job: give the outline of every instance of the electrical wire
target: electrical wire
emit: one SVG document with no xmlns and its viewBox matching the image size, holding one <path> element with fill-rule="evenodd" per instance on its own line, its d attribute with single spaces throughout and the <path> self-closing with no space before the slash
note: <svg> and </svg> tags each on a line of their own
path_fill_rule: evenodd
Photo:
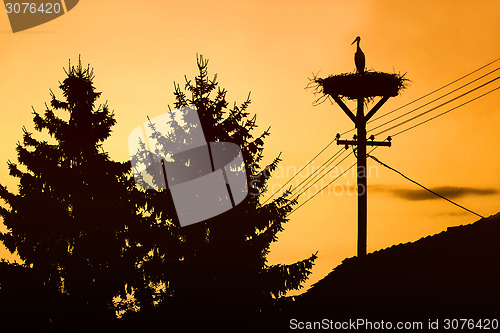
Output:
<svg viewBox="0 0 500 333">
<path fill-rule="evenodd" d="M 383 114 L 368 121 L 367 123 L 370 123 L 377 120 L 387 116 L 403 108 L 416 102 L 437 92 L 463 79 L 487 67 L 500 60 L 500 58 L 497 58 L 489 63 L 467 74 L 466 74 L 459 78 L 427 94 L 416 99 L 387 113 Z"/>
<path fill-rule="evenodd" d="M 327 168 L 341 156 L 342 156 L 345 151 L 345 150 L 341 148 L 318 168 L 318 169 L 315 170 L 298 184 L 295 188 L 291 189 L 290 192 L 296 192 L 298 191 L 309 183 L 312 179 L 316 178 L 319 173 L 324 166 L 324 170 L 325 169 Z M 305 183 L 305 185 L 301 187 L 300 186 Z"/>
<path fill-rule="evenodd" d="M 288 216 L 289 216 L 295 212 L 304 205 L 311 200 L 318 194 L 322 192 L 322 191 L 333 183 L 345 174 L 357 164 L 357 161 L 350 166 L 350 167 L 345 170 L 331 181 L 314 194 L 292 211 Z M 378 146 L 376 146 L 368 152 L 368 154 L 372 153 L 374 150 L 378 148 Z M 354 152 L 352 152 L 347 156 L 349 156 Z"/>
<path fill-rule="evenodd" d="M 366 123 L 368 124 L 377 120 L 385 117 L 401 109 L 427 97 L 455 83 L 483 69 L 487 67 L 500 60 L 500 58 L 498 58 L 472 71 L 449 83 L 444 85 L 439 88 L 432 91 L 395 109 L 394 109 L 387 113 L 371 119 Z M 427 105 L 449 94 L 441 96 L 426 104 Z M 342 135 L 346 134 L 355 130 L 355 128 L 353 128 L 341 134 Z M 486 76 L 499 69 L 498 68 L 481 77 L 482 78 Z M 478 80 L 479 79 L 474 80 L 465 85 L 467 85 Z M 462 88 L 463 86 L 457 89 L 452 92 Z M 414 112 L 411 111 L 407 113 Z M 417 108 L 418 109 L 421 107 Z"/>
<path fill-rule="evenodd" d="M 433 191 L 421 184 L 405 175 L 401 172 L 395 169 L 384 163 L 377 158 L 369 154 L 366 156 L 371 158 L 383 166 L 399 174 L 406 179 L 419 186 L 429 192 L 455 205 L 464 210 L 482 218 L 484 218 L 485 217 L 481 215 L 455 202 L 445 197 L 444 196 Z"/>
<path fill-rule="evenodd" d="M 297 198 L 301 197 L 299 196 L 306 192 L 320 180 L 333 170 L 352 154 L 352 152 L 346 156 L 339 162 L 327 171 L 325 173 L 325 175 L 324 175 L 319 178 L 306 189 L 297 194 L 296 198 Z M 343 147 L 342 149 L 344 149 Z"/>
<path fill-rule="evenodd" d="M 418 114 L 409 119 L 403 121 L 399 123 L 376 134 L 374 135 L 377 136 L 400 126 L 404 124 L 414 120 L 428 113 L 433 111 L 462 97 L 466 95 L 495 81 L 499 79 L 500 79 L 500 76 L 497 77 L 487 82 L 462 94 L 447 101 L 439 105 L 428 110 Z"/>
<path fill-rule="evenodd" d="M 500 66 L 494 70 L 486 74 L 455 89 L 441 96 L 436 98 L 431 101 L 409 111 L 405 113 L 383 123 L 375 127 L 368 130 L 367 132 L 370 132 L 374 130 L 384 126 L 399 119 L 420 109 L 439 100 L 477 81 L 495 72 L 496 71 L 500 70 Z M 464 94 L 455 98 L 460 98 L 467 94 L 480 88 L 485 85 L 495 81 L 498 77 L 476 88 L 469 91 Z M 440 107 L 454 100 L 455 99 L 451 99 L 451 100 L 440 105 L 436 108 Z M 434 109 L 430 109 L 429 112 L 433 110 Z M 420 115 L 426 114 L 425 112 Z"/>
<path fill-rule="evenodd" d="M 336 138 L 335 138 L 330 142 L 318 153 L 308 162 L 296 173 L 283 185 L 276 191 L 269 196 L 264 202 L 263 205 L 267 203 L 271 198 L 279 192 L 297 176 L 302 171 L 310 164 L 320 155 L 332 144 L 338 139 Z"/>
<path fill-rule="evenodd" d="M 392 135 L 392 137 L 394 137 L 398 135 L 408 131 L 421 125 L 439 117 L 450 112 L 459 108 L 467 104 L 493 92 L 499 89 L 500 89 L 500 87 L 497 87 L 483 94 L 465 102 L 448 110 L 441 113 L 437 115 L 423 121 L 403 130 Z M 387 131 L 398 126 L 394 126 L 389 129 L 383 131 L 377 134 L 382 134 Z M 403 122 L 401 125 L 404 124 Z"/>
<path fill-rule="evenodd" d="M 334 182 L 346 173 L 356 165 L 356 162 L 353 164 L 339 175 L 322 188 L 310 197 L 291 212 L 290 213 L 288 216 L 289 216 L 295 212 L 312 199 L 318 194 L 320 193 L 331 184 Z"/>
</svg>

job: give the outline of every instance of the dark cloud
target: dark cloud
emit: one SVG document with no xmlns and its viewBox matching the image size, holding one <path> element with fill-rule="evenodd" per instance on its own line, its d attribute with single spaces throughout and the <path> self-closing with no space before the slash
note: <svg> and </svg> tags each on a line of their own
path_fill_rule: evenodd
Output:
<svg viewBox="0 0 500 333">
<path fill-rule="evenodd" d="M 470 213 L 464 210 L 458 210 L 454 209 L 453 211 L 447 211 L 436 213 L 435 212 L 434 216 L 438 216 L 453 217 L 460 216 L 469 215 Z"/>
<path fill-rule="evenodd" d="M 430 200 L 439 199 L 439 197 L 421 188 L 411 189 L 404 187 L 377 185 L 373 189 L 379 192 L 385 192 L 400 198 L 413 201 Z M 476 188 L 452 186 L 443 186 L 430 188 L 433 191 L 449 199 L 452 199 L 470 195 L 486 196 L 499 193 L 498 189 L 490 188 Z"/>
</svg>

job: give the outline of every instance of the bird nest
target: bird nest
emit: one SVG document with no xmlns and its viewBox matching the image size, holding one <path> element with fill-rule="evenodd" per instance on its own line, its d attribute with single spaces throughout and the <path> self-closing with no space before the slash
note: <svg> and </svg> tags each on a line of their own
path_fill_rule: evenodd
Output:
<svg viewBox="0 0 500 333">
<path fill-rule="evenodd" d="M 393 74 L 381 72 L 372 71 L 361 74 L 359 73 L 344 73 L 337 75 L 332 75 L 326 78 L 320 78 L 314 77 L 311 81 L 309 87 L 313 87 L 317 93 L 321 93 L 324 95 L 337 96 L 341 98 L 345 97 L 349 99 L 370 98 L 381 96 L 393 97 L 398 95 L 400 91 L 406 87 L 406 83 L 408 79 L 404 78 L 404 74 Z"/>
</svg>

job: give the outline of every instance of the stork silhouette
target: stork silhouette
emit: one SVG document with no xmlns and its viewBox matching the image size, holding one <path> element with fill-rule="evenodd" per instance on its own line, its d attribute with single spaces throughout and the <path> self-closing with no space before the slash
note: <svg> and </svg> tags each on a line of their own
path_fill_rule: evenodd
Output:
<svg viewBox="0 0 500 333">
<path fill-rule="evenodd" d="M 363 74 L 365 71 L 365 56 L 359 45 L 360 41 L 360 37 L 359 36 L 350 44 L 352 45 L 357 42 L 357 50 L 354 57 L 356 68 L 358 73 Z"/>
</svg>

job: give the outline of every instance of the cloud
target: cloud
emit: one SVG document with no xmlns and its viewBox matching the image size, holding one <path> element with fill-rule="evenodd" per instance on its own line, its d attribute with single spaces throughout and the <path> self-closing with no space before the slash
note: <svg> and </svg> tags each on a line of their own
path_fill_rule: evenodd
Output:
<svg viewBox="0 0 500 333">
<path fill-rule="evenodd" d="M 414 189 L 387 185 L 376 185 L 373 189 L 374 191 L 390 193 L 390 194 L 405 200 L 416 201 L 441 199 L 439 197 L 423 189 L 418 188 Z M 433 191 L 449 199 L 452 199 L 472 195 L 485 196 L 500 193 L 496 188 L 477 188 L 453 186 L 441 186 L 439 187 L 429 188 Z"/>
<path fill-rule="evenodd" d="M 452 211 L 447 211 L 436 213 L 435 212 L 434 216 L 439 216 L 452 217 L 469 215 L 470 213 L 464 210 L 455 210 L 455 209 Z"/>
</svg>

